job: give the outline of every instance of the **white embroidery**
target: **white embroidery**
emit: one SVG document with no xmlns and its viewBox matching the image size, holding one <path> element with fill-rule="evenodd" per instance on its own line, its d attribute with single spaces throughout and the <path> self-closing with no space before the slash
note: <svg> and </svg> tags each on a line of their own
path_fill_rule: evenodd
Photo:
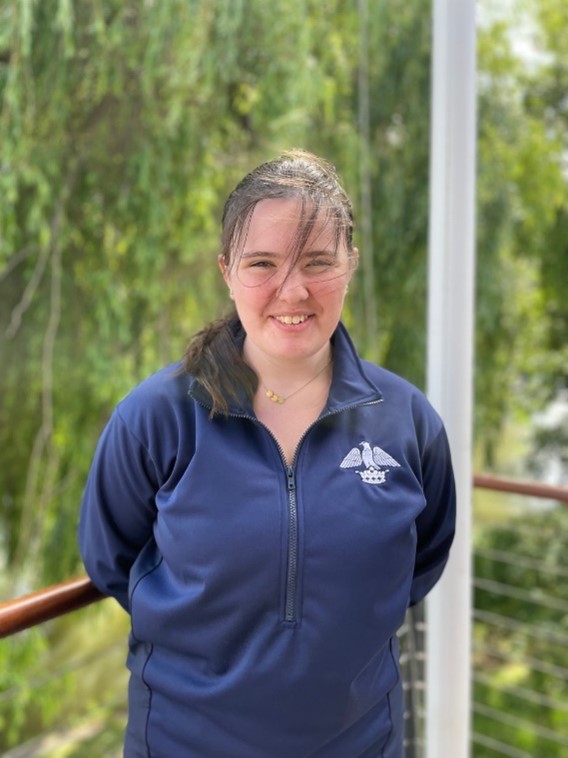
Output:
<svg viewBox="0 0 568 758">
<path fill-rule="evenodd" d="M 355 471 L 364 483 L 378 485 L 383 484 L 386 480 L 386 476 L 391 468 L 401 467 L 399 463 L 381 448 L 377 446 L 371 447 L 370 443 L 366 441 L 361 441 L 360 445 L 362 449 L 361 452 L 357 447 L 353 447 L 344 458 L 340 465 L 342 469 L 350 468 L 363 467 Z"/>
</svg>

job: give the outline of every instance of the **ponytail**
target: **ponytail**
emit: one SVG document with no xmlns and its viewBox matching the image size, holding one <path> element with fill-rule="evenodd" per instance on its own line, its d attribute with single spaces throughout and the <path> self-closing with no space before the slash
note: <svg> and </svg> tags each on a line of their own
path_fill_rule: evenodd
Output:
<svg viewBox="0 0 568 758">
<path fill-rule="evenodd" d="M 255 373 L 244 361 L 236 343 L 236 335 L 241 326 L 236 310 L 228 315 L 211 322 L 195 335 L 186 349 L 183 365 L 186 372 L 192 375 L 207 392 L 212 402 L 210 417 L 220 414 L 228 415 L 228 400 L 238 401 L 242 396 L 242 391 L 251 402 L 258 386 L 258 379 Z"/>
</svg>

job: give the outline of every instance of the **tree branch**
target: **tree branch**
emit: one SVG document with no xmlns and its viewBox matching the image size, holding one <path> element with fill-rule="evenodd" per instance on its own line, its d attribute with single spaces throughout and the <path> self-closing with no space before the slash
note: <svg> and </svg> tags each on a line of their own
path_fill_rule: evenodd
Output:
<svg viewBox="0 0 568 758">
<path fill-rule="evenodd" d="M 46 245 L 40 250 L 40 254 L 30 280 L 26 286 L 20 302 L 16 305 L 12 312 L 10 323 L 6 329 L 5 333 L 8 338 L 12 339 L 16 334 L 21 324 L 23 315 L 31 305 L 35 293 L 40 284 L 48 262 L 50 254 L 50 246 Z"/>
<path fill-rule="evenodd" d="M 60 233 L 65 204 L 71 192 L 78 166 L 74 165 L 69 171 L 52 219 L 50 245 L 46 246 L 51 265 L 50 313 L 43 341 L 42 360 L 42 420 L 33 444 L 27 476 L 21 516 L 21 527 L 14 560 L 16 566 L 20 566 L 41 533 L 44 521 L 46 508 L 56 475 L 59 458 L 57 452 L 52 443 L 52 436 L 54 424 L 53 397 L 53 376 L 55 345 L 61 318 L 62 264 L 62 250 Z M 43 484 L 39 485 L 40 472 L 44 463 L 47 465 Z M 37 512 L 36 518 L 31 517 Z"/>
<path fill-rule="evenodd" d="M 74 158 L 70 168 L 57 203 L 53 212 L 50 224 L 50 243 L 45 245 L 41 250 L 32 276 L 25 289 L 21 299 L 12 312 L 10 323 L 6 329 L 5 335 L 11 339 L 15 336 L 21 325 L 23 315 L 30 306 L 43 277 L 48 262 L 53 250 L 57 247 L 63 211 L 75 180 L 80 161 Z"/>
<path fill-rule="evenodd" d="M 20 250 L 12 255 L 2 270 L 0 270 L 0 282 L 6 279 L 17 266 L 37 251 L 38 247 L 36 244 L 30 244 Z"/>
</svg>

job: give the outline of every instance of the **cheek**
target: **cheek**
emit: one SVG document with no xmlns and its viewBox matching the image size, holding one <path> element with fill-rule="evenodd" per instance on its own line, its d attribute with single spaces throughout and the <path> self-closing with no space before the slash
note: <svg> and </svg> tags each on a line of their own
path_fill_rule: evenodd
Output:
<svg viewBox="0 0 568 758">
<path fill-rule="evenodd" d="M 314 294 L 319 298 L 324 298 L 331 301 L 342 302 L 344 297 L 347 284 L 346 276 L 341 276 L 332 280 L 318 283 L 314 288 Z"/>
<path fill-rule="evenodd" d="M 257 311 L 265 305 L 268 299 L 262 288 L 243 288 L 243 285 L 235 284 L 233 288 L 234 301 L 238 311 L 248 312 L 253 311 Z"/>
</svg>

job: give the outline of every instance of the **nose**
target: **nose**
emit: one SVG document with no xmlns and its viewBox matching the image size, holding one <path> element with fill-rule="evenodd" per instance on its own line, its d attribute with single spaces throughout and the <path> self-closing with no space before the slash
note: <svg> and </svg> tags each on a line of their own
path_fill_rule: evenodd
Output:
<svg viewBox="0 0 568 758">
<path fill-rule="evenodd" d="M 287 273 L 277 291 L 278 297 L 282 300 L 288 302 L 301 302 L 309 297 L 309 291 L 304 277 L 301 271 L 296 269 Z"/>
</svg>

